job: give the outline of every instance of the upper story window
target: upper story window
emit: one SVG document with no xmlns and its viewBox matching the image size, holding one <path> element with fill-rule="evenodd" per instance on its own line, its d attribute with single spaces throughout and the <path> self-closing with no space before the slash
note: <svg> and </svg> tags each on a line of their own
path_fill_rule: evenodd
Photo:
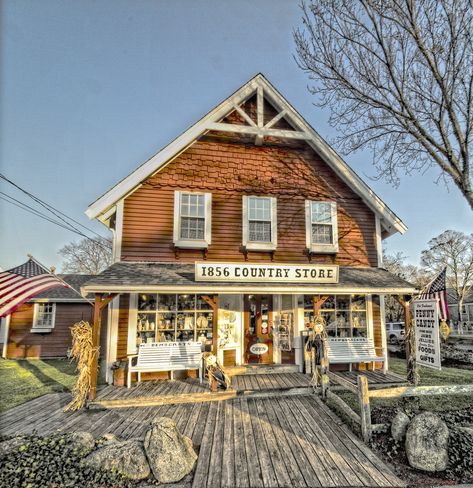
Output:
<svg viewBox="0 0 473 488">
<path fill-rule="evenodd" d="M 276 207 L 277 203 L 276 198 L 268 197 L 244 196 L 243 199 L 243 244 L 247 249 L 260 250 L 275 250 L 277 246 L 277 218 Z"/>
<path fill-rule="evenodd" d="M 179 247 L 198 248 L 206 248 L 211 242 L 211 193 L 197 193 L 183 192 L 175 191 L 175 198 L 174 223 L 174 244 Z"/>
<path fill-rule="evenodd" d="M 56 304 L 48 302 L 46 303 L 35 303 L 34 308 L 34 316 L 33 321 L 32 332 L 47 332 L 54 328 L 55 320 L 55 312 Z"/>
<path fill-rule="evenodd" d="M 306 200 L 306 244 L 308 249 L 312 252 L 331 253 L 338 252 L 338 238 L 337 215 L 337 210 L 336 203 L 332 202 L 326 202 L 312 201 Z"/>
</svg>

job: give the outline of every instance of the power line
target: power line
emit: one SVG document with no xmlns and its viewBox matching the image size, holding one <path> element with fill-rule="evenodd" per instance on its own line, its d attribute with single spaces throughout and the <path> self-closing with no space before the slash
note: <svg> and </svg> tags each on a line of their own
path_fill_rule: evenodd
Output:
<svg viewBox="0 0 473 488">
<path fill-rule="evenodd" d="M 15 206 L 32 214 L 52 223 L 56 225 L 72 232 L 77 233 L 76 231 L 69 227 L 51 218 L 20 201 L 0 191 L 0 199 Z M 82 232 L 77 234 L 83 236 Z M 10 201 L 9 199 L 13 200 L 15 201 Z"/>
<path fill-rule="evenodd" d="M 56 220 L 46 215 L 38 210 L 15 198 L 1 191 L 0 194 L 5 196 L 0 196 L 0 199 L 45 220 L 50 222 L 60 227 L 70 231 L 80 236 L 93 242 L 108 251 L 108 247 L 104 245 L 96 238 L 92 238 L 85 234 L 55 212 L 48 208 L 49 204 L 43 201 L 34 195 L 25 190 L 7 178 L 1 173 L 0 177 L 17 188 L 45 208 L 55 216 L 61 220 L 62 222 Z M 104 237 L 81 224 L 68 216 L 59 210 L 51 206 L 55 210 L 86 229 L 90 230 L 100 238 Z"/>
<path fill-rule="evenodd" d="M 55 213 L 56 212 L 60 214 L 85 229 L 99 237 L 103 237 L 93 230 L 84 225 L 79 222 L 58 209 L 37 197 L 28 191 L 24 189 L 9 179 L 4 175 L 0 173 L 0 178 L 1 178 L 12 185 L 44 207 L 47 210 L 52 213 L 58 218 L 62 220 L 67 224 L 78 231 L 74 226 Z"/>
</svg>

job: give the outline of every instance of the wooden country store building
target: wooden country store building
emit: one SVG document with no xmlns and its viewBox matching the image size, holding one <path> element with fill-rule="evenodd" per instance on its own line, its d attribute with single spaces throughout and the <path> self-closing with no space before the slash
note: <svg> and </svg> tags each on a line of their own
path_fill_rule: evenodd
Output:
<svg viewBox="0 0 473 488">
<path fill-rule="evenodd" d="M 102 354 L 107 380 L 112 381 L 111 368 L 114 363 L 136 353 L 138 344 L 167 341 L 201 341 L 218 355 L 223 365 L 266 364 L 293 364 L 295 369 L 303 366 L 302 333 L 318 313 L 325 319 L 329 340 L 356 341 L 365 338 L 373 339 L 379 356 L 386 356 L 387 349 L 384 322 L 384 294 L 409 295 L 415 291 L 412 286 L 382 268 L 382 240 L 398 232 L 405 233 L 406 226 L 313 129 L 263 75 L 258 74 L 182 134 L 90 205 L 85 214 L 106 224 L 113 234 L 114 265 L 82 285 L 82 294 L 95 293 L 98 309 L 107 310 L 107 319 L 94 337 L 105 345 Z"/>
</svg>

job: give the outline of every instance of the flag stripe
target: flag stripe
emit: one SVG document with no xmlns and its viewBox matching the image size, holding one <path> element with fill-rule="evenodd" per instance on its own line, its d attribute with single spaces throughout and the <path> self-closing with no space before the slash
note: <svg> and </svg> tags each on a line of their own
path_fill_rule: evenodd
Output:
<svg viewBox="0 0 473 488">
<path fill-rule="evenodd" d="M 28 300 L 33 297 L 42 292 L 55 287 L 59 285 L 51 283 L 50 284 L 42 285 L 35 288 L 29 290 L 25 292 L 20 296 L 6 304 L 0 309 L 0 317 L 3 317 L 14 312 L 18 308 Z"/>
<path fill-rule="evenodd" d="M 61 286 L 69 288 L 69 285 L 63 282 L 31 258 L 26 263 L 1 273 L 0 274 L 0 317 L 9 314 L 30 298 L 46 290 L 54 287 Z"/>
<path fill-rule="evenodd" d="M 5 303 L 12 299 L 19 294 L 20 294 L 27 290 L 40 284 L 51 282 L 55 282 L 57 285 L 57 280 L 48 276 L 42 275 L 33 279 L 23 281 L 19 286 L 16 286 L 10 290 L 5 294 L 1 295 L 0 298 L 4 304 Z"/>
<path fill-rule="evenodd" d="M 8 280 L 6 280 L 2 283 L 0 283 L 0 298 L 4 291 L 4 290 L 11 286 L 12 283 L 16 283 L 20 281 L 21 280 L 22 281 L 26 280 L 21 276 L 13 276 Z"/>
</svg>

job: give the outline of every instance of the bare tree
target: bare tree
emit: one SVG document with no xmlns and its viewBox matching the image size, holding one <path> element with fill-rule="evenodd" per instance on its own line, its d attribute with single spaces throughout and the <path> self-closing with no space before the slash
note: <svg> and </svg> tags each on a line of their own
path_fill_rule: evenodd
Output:
<svg viewBox="0 0 473 488">
<path fill-rule="evenodd" d="M 387 270 L 414 285 L 419 289 L 423 288 L 429 281 L 431 277 L 426 271 L 417 266 L 406 262 L 407 258 L 404 254 L 400 252 L 393 254 L 388 254 L 383 251 L 383 265 Z M 386 319 L 393 322 L 404 321 L 404 308 L 394 296 L 390 295 L 385 295 L 385 307 Z"/>
<path fill-rule="evenodd" d="M 395 184 L 399 183 L 399 169 L 407 174 L 437 165 L 445 179 L 453 181 L 473 209 L 473 196 L 471 158 L 473 115 L 473 0 L 315 0 L 302 3 L 303 26 L 294 33 L 298 64 L 315 83 L 309 87 L 310 92 L 318 96 L 317 105 L 331 108 L 331 124 L 341 130 L 342 135 L 338 140 L 339 146 L 345 154 L 363 148 L 372 148 L 378 175 Z"/>
<path fill-rule="evenodd" d="M 112 264 L 112 242 L 110 238 L 101 237 L 96 239 L 83 239 L 78 242 L 71 242 L 59 250 L 59 254 L 63 257 L 62 270 L 65 272 L 91 274 L 97 274 Z"/>
<path fill-rule="evenodd" d="M 431 239 L 428 243 L 428 248 L 422 252 L 421 257 L 422 264 L 431 272 L 438 273 L 447 265 L 447 286 L 452 287 L 455 291 L 456 298 L 458 303 L 458 320 L 461 320 L 461 311 L 464 299 L 473 283 L 473 234 L 467 235 L 460 231 L 447 230 L 438 236 Z"/>
</svg>

